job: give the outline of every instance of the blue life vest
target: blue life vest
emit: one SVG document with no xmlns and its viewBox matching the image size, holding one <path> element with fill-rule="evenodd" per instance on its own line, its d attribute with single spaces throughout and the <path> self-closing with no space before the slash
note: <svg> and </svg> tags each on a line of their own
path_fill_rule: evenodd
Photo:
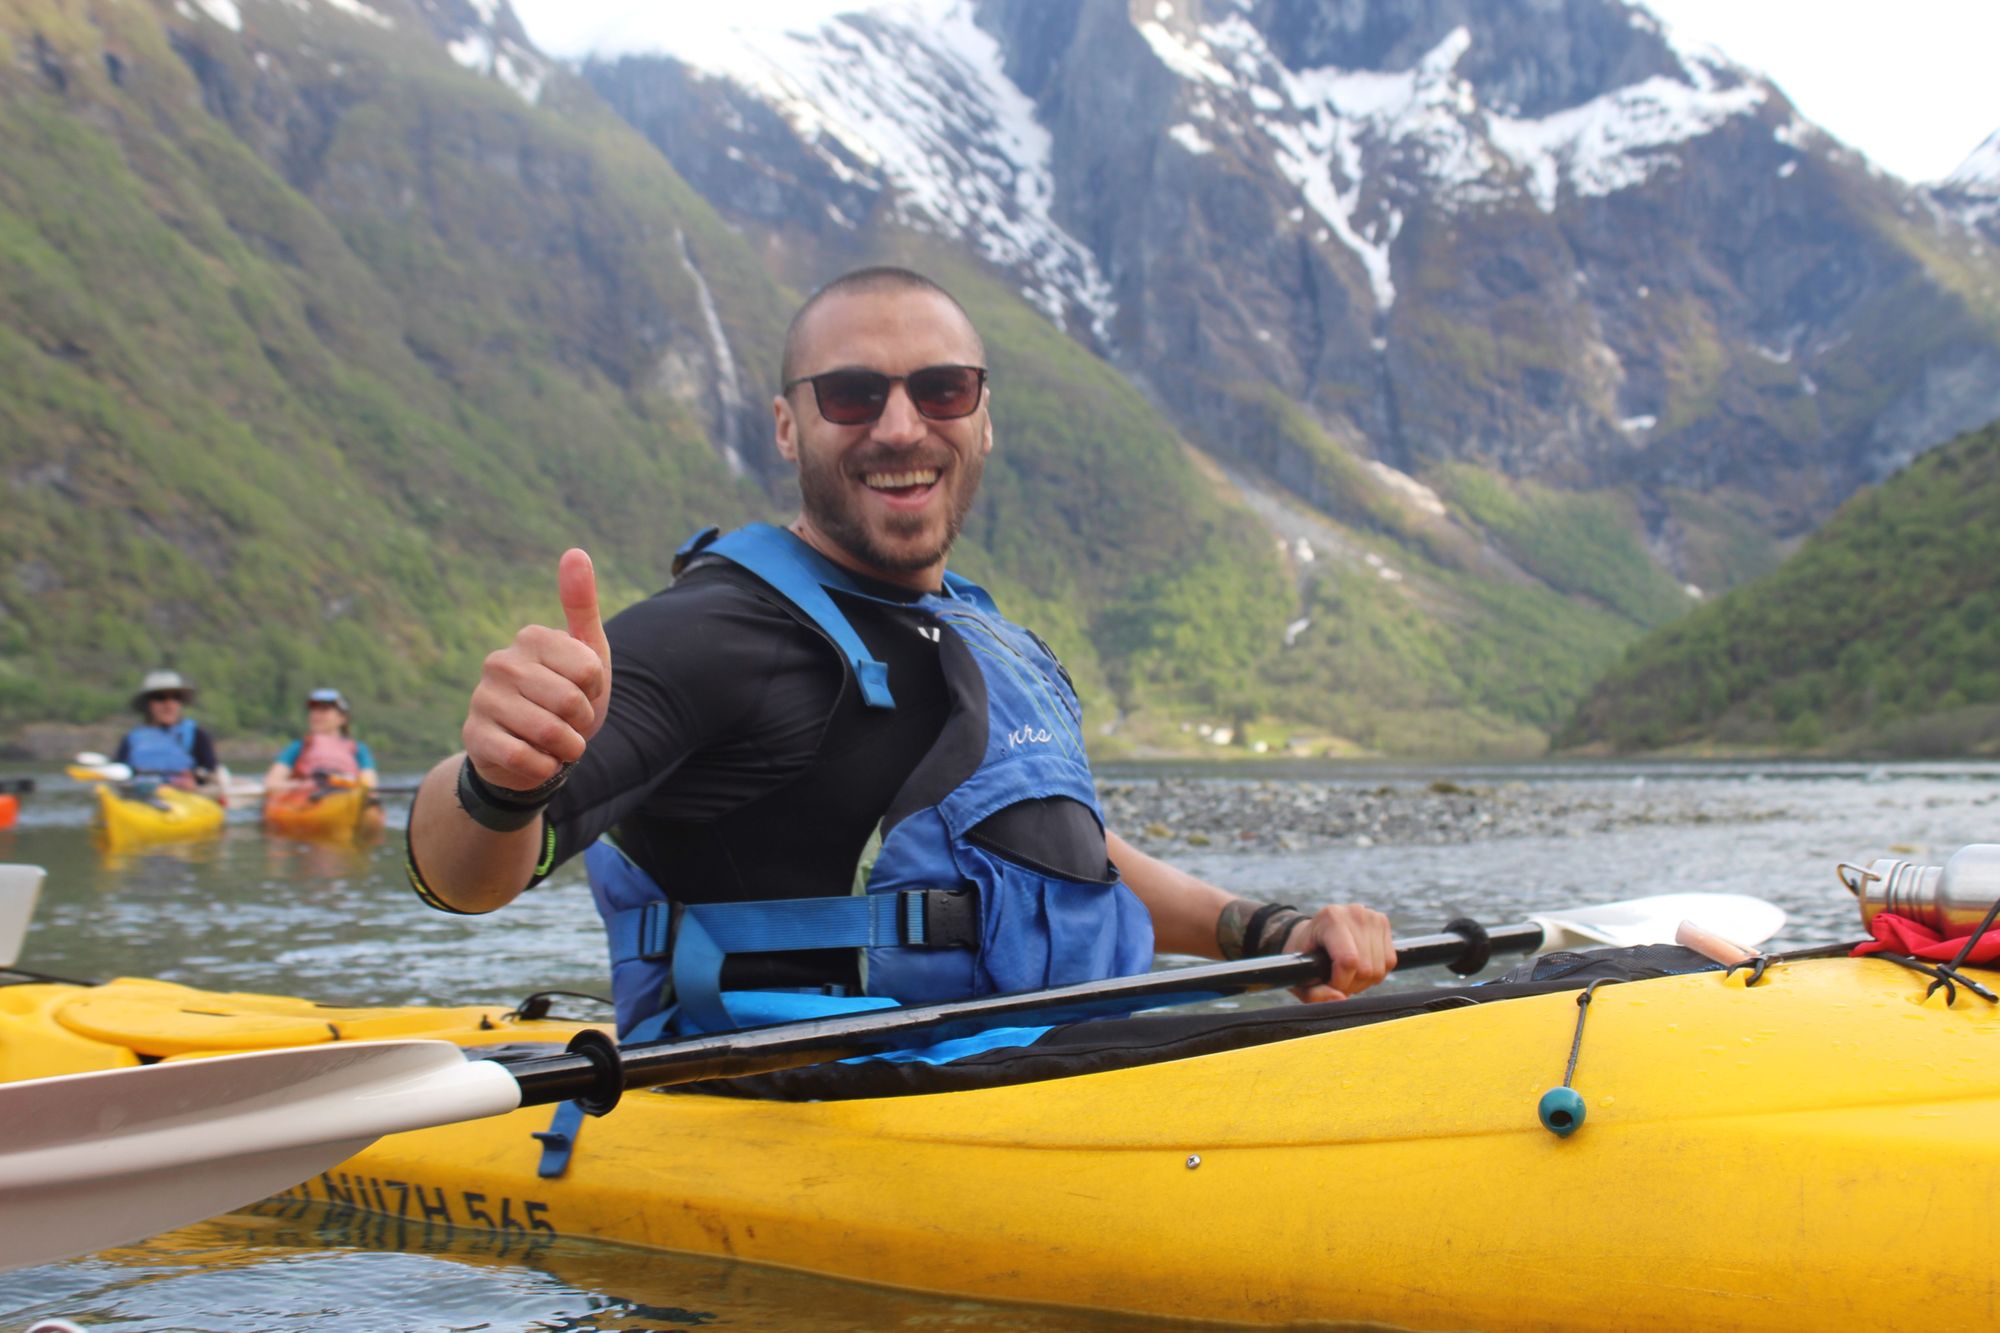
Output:
<svg viewBox="0 0 2000 1333">
<path fill-rule="evenodd" d="M 606 837 L 585 851 L 586 870 L 609 937 L 619 1031 L 626 1035 L 643 1022 L 679 1033 L 721 1030 L 772 1019 L 769 993 L 721 992 L 721 963 L 728 954 L 851 947 L 862 949 L 864 994 L 912 1004 L 1035 989 L 1143 972 L 1152 964 L 1151 916 L 1108 864 L 1098 882 L 1068 878 L 1011 858 L 968 837 L 985 819 L 1020 802 L 1066 797 L 1103 821 L 1082 743 L 1080 706 L 1061 664 L 1036 636 L 1002 617 L 983 589 L 947 572 L 942 591 L 895 604 L 926 612 L 938 625 L 940 656 L 954 708 L 934 751 L 981 754 L 975 770 L 935 802 L 888 818 L 863 891 L 850 896 L 692 904 L 675 902 Z M 866 707 L 894 708 L 887 673 L 835 605 L 828 591 L 874 599 L 853 577 L 783 529 L 759 523 L 718 538 L 709 528 L 681 548 L 676 573 L 695 555 L 728 559 L 770 586 L 837 648 Z"/>
<path fill-rule="evenodd" d="M 197 727 L 193 718 L 184 717 L 170 728 L 147 724 L 133 728 L 125 739 L 126 761 L 136 774 L 175 774 L 190 772 L 195 768 L 194 750 Z"/>
</svg>

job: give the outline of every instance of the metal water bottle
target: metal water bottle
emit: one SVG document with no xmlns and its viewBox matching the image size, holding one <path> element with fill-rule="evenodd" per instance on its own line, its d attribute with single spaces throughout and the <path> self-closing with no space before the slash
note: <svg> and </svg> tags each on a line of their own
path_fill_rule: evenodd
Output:
<svg viewBox="0 0 2000 1333">
<path fill-rule="evenodd" d="M 2000 895 L 2000 844 L 1971 844 L 1960 849 L 1941 867 L 1894 859 L 1878 859 L 1865 869 L 1845 862 L 1836 869 L 1840 881 L 1859 898 L 1864 927 L 1880 912 L 1887 911 L 1916 920 L 1948 939 L 1974 932 Z"/>
</svg>

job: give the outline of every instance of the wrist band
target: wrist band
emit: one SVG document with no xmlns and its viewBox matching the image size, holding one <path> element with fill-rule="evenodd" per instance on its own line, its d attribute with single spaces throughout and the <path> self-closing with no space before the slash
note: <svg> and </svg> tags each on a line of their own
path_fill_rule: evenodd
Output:
<svg viewBox="0 0 2000 1333">
<path fill-rule="evenodd" d="M 1289 940 L 1295 928 L 1299 923 L 1310 919 L 1308 915 L 1288 905 L 1278 905 L 1258 931 L 1246 933 L 1247 952 L 1253 956 L 1268 956 L 1285 952 Z"/>
<path fill-rule="evenodd" d="M 1243 947 L 1246 956 L 1256 956 L 1267 952 L 1262 946 L 1267 928 L 1271 921 L 1278 913 L 1288 909 L 1282 904 L 1264 903 L 1251 915 L 1245 926 L 1243 936 Z"/>
<path fill-rule="evenodd" d="M 468 756 L 462 761 L 456 786 L 457 800 L 464 812 L 481 826 L 497 832 L 513 832 L 525 827 L 536 820 L 566 780 L 571 765 L 565 764 L 547 781 L 530 790 L 522 791 L 494 787 L 479 778 Z"/>
<path fill-rule="evenodd" d="M 1219 952 L 1225 960 L 1280 953 L 1293 928 L 1308 917 L 1291 905 L 1267 903 L 1238 898 L 1226 903 L 1217 920 L 1217 939 Z"/>
<path fill-rule="evenodd" d="M 574 764 L 562 763 L 550 778 L 530 789 L 508 789 L 489 783 L 479 775 L 468 757 L 464 763 L 475 788 L 487 802 L 497 805 L 504 809 L 539 808 L 548 804 L 565 783 Z"/>
</svg>

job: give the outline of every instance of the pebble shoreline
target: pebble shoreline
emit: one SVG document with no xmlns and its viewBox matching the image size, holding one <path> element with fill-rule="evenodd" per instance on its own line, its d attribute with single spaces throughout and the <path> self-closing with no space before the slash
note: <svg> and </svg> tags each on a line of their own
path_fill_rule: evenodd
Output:
<svg viewBox="0 0 2000 1333">
<path fill-rule="evenodd" d="M 1150 853 L 1193 846 L 1281 852 L 1383 845 L 1449 845 L 1520 836 L 1582 836 L 1637 825 L 1765 822 L 1793 817 L 1789 810 L 1752 805 L 1721 784 L 1671 784 L 1649 790 L 1643 780 L 1609 784 L 1601 797 L 1575 783 L 1463 785 L 1449 780 L 1364 787 L 1344 783 L 1195 778 L 1106 781 L 1098 790 L 1108 828 Z"/>
</svg>

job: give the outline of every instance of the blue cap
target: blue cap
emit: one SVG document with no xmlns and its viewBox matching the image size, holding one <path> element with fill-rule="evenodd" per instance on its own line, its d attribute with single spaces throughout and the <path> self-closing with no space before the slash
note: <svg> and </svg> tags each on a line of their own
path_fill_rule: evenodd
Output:
<svg viewBox="0 0 2000 1333">
<path fill-rule="evenodd" d="M 337 707 L 344 713 L 350 713 L 351 709 L 348 702 L 340 691 L 330 688 L 322 688 L 311 691 L 307 697 L 307 704 L 322 703 L 331 704 Z"/>
</svg>

